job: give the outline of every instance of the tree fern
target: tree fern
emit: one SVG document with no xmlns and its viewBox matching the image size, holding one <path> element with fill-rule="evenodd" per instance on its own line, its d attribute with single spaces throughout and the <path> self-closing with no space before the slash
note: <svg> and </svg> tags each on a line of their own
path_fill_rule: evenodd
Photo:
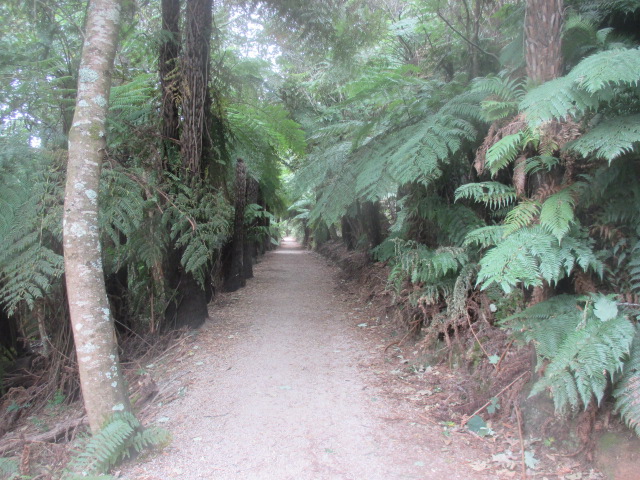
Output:
<svg viewBox="0 0 640 480">
<path fill-rule="evenodd" d="M 535 344 L 539 368 L 544 367 L 544 374 L 533 387 L 531 395 L 547 390 L 552 394 L 557 412 L 565 412 L 568 408 L 575 409 L 581 405 L 586 408 L 593 397 L 599 403 L 603 398 L 606 388 L 617 372 L 621 371 L 630 348 L 634 333 L 634 328 L 631 322 L 618 311 L 615 301 L 602 295 L 583 297 L 562 295 L 536 305 L 504 320 L 522 340 Z"/>
<path fill-rule="evenodd" d="M 178 180 L 179 192 L 175 197 L 171 205 L 165 210 L 162 221 L 170 233 L 171 238 L 177 247 L 182 249 L 181 263 L 187 272 L 191 273 L 200 285 L 204 286 L 208 265 L 227 240 L 229 236 L 232 211 L 231 207 L 221 194 L 209 191 L 203 186 L 191 188 L 185 185 L 181 185 Z"/>
</svg>

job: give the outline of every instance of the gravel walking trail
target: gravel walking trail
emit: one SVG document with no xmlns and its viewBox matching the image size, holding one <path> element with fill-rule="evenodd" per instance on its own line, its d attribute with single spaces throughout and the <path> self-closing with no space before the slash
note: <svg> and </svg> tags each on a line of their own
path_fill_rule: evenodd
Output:
<svg viewBox="0 0 640 480">
<path fill-rule="evenodd" d="M 291 239 L 286 239 L 281 247 L 262 258 L 246 288 L 231 294 L 225 294 L 210 310 L 211 319 L 200 330 L 189 354 L 174 365 L 167 365 L 157 384 L 180 381 L 186 385 L 178 399 L 164 406 L 155 420 L 172 432 L 172 443 L 160 453 L 127 466 L 120 473 L 120 478 L 131 480 L 216 479 L 352 479 L 356 480 L 397 479 L 460 479 L 489 478 L 473 471 L 466 461 L 475 454 L 472 447 L 446 449 L 440 427 L 418 422 L 380 388 L 381 379 L 367 366 L 375 353 L 351 314 L 355 304 L 341 290 L 335 268 L 319 255 L 304 250 Z"/>
</svg>

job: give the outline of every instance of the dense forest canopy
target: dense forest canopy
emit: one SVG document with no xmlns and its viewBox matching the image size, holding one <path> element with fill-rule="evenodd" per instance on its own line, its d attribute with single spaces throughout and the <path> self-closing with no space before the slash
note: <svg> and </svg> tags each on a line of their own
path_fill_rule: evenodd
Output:
<svg viewBox="0 0 640 480">
<path fill-rule="evenodd" d="M 389 266 L 388 287 L 406 311 L 406 327 L 431 342 L 449 345 L 460 330 L 485 321 L 522 343 L 535 345 L 539 376 L 532 393 L 550 392 L 559 413 L 589 409 L 610 396 L 625 422 L 640 435 L 640 336 L 637 323 L 640 304 L 640 3 L 636 0 L 409 0 L 264 0 L 162 0 L 124 0 L 112 79 L 98 202 L 103 274 L 118 334 L 150 335 L 206 317 L 206 304 L 218 290 L 239 288 L 251 274 L 251 263 L 289 228 L 310 247 L 337 240 Z M 0 237 L 3 248 L 0 254 L 0 371 L 28 349 L 50 359 L 49 391 L 77 397 L 79 381 L 63 367 L 74 365 L 64 273 L 62 223 L 69 134 L 73 122 L 88 8 L 84 0 L 25 2 L 9 0 L 0 3 L 0 18 L 5 19 L 0 44 Z"/>
</svg>

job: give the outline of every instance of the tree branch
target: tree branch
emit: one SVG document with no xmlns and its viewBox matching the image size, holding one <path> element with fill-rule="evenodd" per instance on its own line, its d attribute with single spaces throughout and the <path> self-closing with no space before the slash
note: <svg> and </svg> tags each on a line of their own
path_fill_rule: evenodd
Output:
<svg viewBox="0 0 640 480">
<path fill-rule="evenodd" d="M 437 10 L 437 15 L 459 36 L 466 42 L 470 45 L 474 47 L 484 54 L 493 58 L 500 63 L 499 58 L 494 54 L 485 50 L 481 47 L 475 43 L 470 40 L 453 26 L 440 12 L 441 11 Z"/>
</svg>

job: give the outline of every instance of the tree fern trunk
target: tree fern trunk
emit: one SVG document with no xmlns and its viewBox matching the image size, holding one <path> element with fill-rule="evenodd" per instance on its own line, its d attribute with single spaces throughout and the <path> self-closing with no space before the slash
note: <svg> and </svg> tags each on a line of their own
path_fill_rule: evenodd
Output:
<svg viewBox="0 0 640 480">
<path fill-rule="evenodd" d="M 170 149 L 172 144 L 176 145 L 179 138 L 179 122 L 178 99 L 180 84 L 179 58 L 180 46 L 180 31 L 179 27 L 180 13 L 180 0 L 162 0 L 162 28 L 165 41 L 160 45 L 159 60 L 159 74 L 162 96 L 162 135 L 164 144 Z"/>
<path fill-rule="evenodd" d="M 225 290 L 230 291 L 234 291 L 244 286 L 246 282 L 243 273 L 244 235 L 244 217 L 246 202 L 246 168 L 243 160 L 238 159 L 236 169 L 235 195 L 236 193 L 234 221 L 234 230 L 232 242 L 231 257 L 231 262 L 229 272 L 225 282 Z"/>
<path fill-rule="evenodd" d="M 89 8 L 86 29 L 85 47 L 82 54 L 74 119 L 69 135 L 69 149 L 64 209 L 64 251 L 66 278 L 70 314 L 77 354 L 83 398 L 92 432 L 97 432 L 108 418 L 115 412 L 130 411 L 129 400 L 120 370 L 113 320 L 107 297 L 102 265 L 100 235 L 98 227 L 98 196 L 101 167 L 106 146 L 105 137 L 105 124 L 113 64 L 118 36 L 121 6 L 118 0 L 92 0 Z"/>
<path fill-rule="evenodd" d="M 211 104 L 208 92 L 210 63 L 209 59 L 212 28 L 212 0 L 188 0 L 186 5 L 185 38 L 185 47 L 182 60 L 182 89 L 183 123 L 181 135 L 181 144 L 182 166 L 185 174 L 195 177 L 200 177 L 202 173 L 202 158 L 205 145 L 205 135 L 209 134 L 207 130 L 210 123 L 211 111 L 206 107 Z"/>
<path fill-rule="evenodd" d="M 253 259 L 256 255 L 257 251 L 255 239 L 248 236 L 248 231 L 245 231 L 243 258 L 243 275 L 245 279 L 253 278 Z M 256 204 L 258 199 L 258 193 L 259 183 L 253 178 L 247 175 L 246 184 L 246 204 Z M 258 226 L 258 220 L 254 219 L 251 225 L 245 227 L 245 229 Z"/>
<path fill-rule="evenodd" d="M 527 75 L 536 83 L 541 83 L 556 78 L 561 75 L 562 67 L 562 44 L 561 39 L 564 15 L 563 8 L 563 0 L 527 0 L 525 16 L 525 51 Z"/>
</svg>

